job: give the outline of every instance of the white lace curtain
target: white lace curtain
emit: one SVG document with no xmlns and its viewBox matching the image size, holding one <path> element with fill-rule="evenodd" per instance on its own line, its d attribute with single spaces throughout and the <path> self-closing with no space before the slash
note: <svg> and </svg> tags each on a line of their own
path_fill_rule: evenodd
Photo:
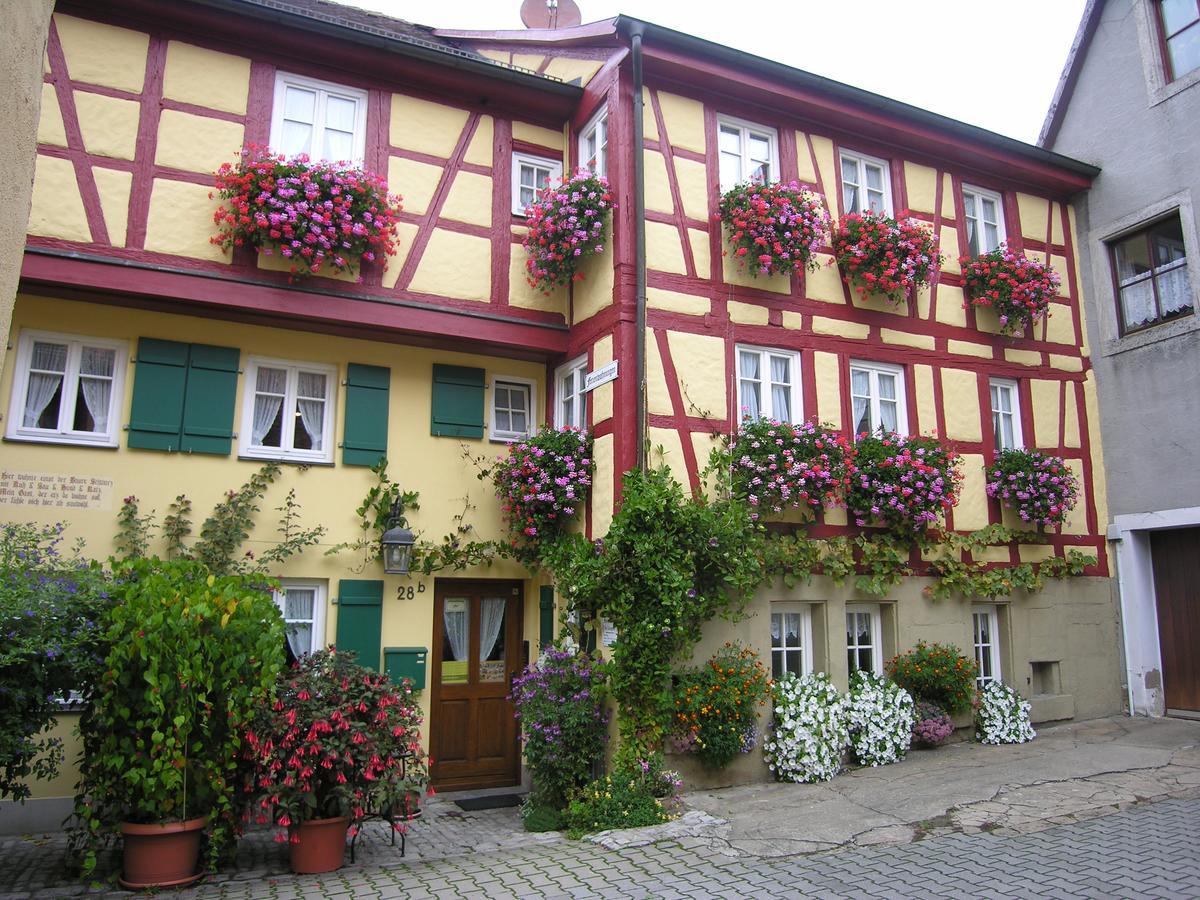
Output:
<svg viewBox="0 0 1200 900">
<path fill-rule="evenodd" d="M 43 371 L 30 371 L 23 422 L 24 427 L 37 427 L 40 419 L 61 385 L 64 377 L 68 347 L 63 345 L 35 342 L 33 351 L 30 369 Z"/>
<path fill-rule="evenodd" d="M 741 408 L 740 412 L 743 417 L 747 416 L 751 419 L 758 419 L 760 414 L 759 389 L 760 374 L 759 370 L 760 356 L 756 353 L 743 353 L 739 353 L 739 399 Z"/>
<path fill-rule="evenodd" d="M 302 424 L 309 437 L 311 450 L 322 451 L 324 401 L 326 389 L 326 376 L 318 373 L 300 372 L 297 402 Z"/>
<path fill-rule="evenodd" d="M 264 438 L 271 429 L 277 418 L 282 406 L 286 385 L 286 371 L 281 369 L 259 368 L 257 374 L 255 402 L 252 426 L 252 445 L 262 446 Z"/>
<path fill-rule="evenodd" d="M 82 350 L 80 369 L 80 389 L 87 409 L 93 421 L 93 431 L 100 433 L 107 432 L 115 361 L 115 352 L 109 349 L 84 346 Z"/>
<path fill-rule="evenodd" d="M 786 422 L 791 420 L 790 399 L 791 389 L 790 360 L 786 357 L 771 356 L 770 360 L 772 387 L 772 414 L 773 418 Z"/>
<path fill-rule="evenodd" d="M 443 614 L 444 628 L 455 661 L 463 661 L 467 659 L 469 654 L 469 607 L 465 601 L 453 602 L 447 599 Z"/>
<path fill-rule="evenodd" d="M 495 647 L 504 617 L 506 600 L 502 598 L 483 598 L 481 607 L 480 638 L 480 661 L 489 659 Z"/>
<path fill-rule="evenodd" d="M 286 632 L 288 644 L 296 659 L 312 650 L 312 623 L 314 610 L 315 594 L 314 590 L 292 588 L 286 592 L 284 603 L 284 617 L 287 622 Z"/>
</svg>

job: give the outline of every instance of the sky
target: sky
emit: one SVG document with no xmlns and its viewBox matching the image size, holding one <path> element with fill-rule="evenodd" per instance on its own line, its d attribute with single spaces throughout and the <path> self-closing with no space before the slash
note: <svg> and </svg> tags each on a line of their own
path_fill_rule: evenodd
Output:
<svg viewBox="0 0 1200 900">
<path fill-rule="evenodd" d="M 709 0 L 577 0 L 585 23 L 624 14 L 746 51 L 1032 143 L 1038 135 L 1081 16 L 1085 0 L 758 0 L 747 5 Z M 464 29 L 520 29 L 520 0 L 443 0 L 433 3 L 410 0 L 350 0 L 353 5 L 432 27 Z M 746 15 L 730 15 L 730 10 L 745 10 Z"/>
</svg>

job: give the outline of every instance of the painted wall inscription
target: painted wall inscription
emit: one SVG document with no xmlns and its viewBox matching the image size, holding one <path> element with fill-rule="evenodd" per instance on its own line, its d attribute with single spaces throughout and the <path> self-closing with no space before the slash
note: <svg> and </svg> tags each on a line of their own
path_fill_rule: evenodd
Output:
<svg viewBox="0 0 1200 900">
<path fill-rule="evenodd" d="M 113 479 L 87 476 L 1 470 L 0 475 L 0 504 L 19 507 L 40 508 L 108 510 L 112 509 Z"/>
</svg>

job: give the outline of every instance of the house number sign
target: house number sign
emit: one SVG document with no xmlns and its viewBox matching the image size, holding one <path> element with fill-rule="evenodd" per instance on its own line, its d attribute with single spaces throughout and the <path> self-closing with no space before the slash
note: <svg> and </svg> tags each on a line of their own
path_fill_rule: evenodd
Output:
<svg viewBox="0 0 1200 900">
<path fill-rule="evenodd" d="M 396 595 L 397 600 L 410 600 L 414 599 L 416 595 L 426 592 L 426 584 L 422 581 L 414 585 L 410 584 L 406 585 L 402 584 L 397 586 Z"/>
</svg>

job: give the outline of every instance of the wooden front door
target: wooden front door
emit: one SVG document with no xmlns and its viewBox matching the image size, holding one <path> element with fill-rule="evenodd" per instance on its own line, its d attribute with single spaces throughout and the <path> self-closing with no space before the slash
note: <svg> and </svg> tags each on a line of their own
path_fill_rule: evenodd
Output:
<svg viewBox="0 0 1200 900">
<path fill-rule="evenodd" d="M 1163 684 L 1168 711 L 1200 712 L 1200 528 L 1152 531 L 1151 546 L 1162 665 Z"/>
<path fill-rule="evenodd" d="M 519 673 L 522 663 L 521 637 L 522 591 L 519 581 L 473 581 L 449 579 L 436 582 L 434 614 L 430 743 L 433 785 L 441 791 L 516 785 L 520 780 L 518 736 L 513 704 L 508 698 L 512 678 Z"/>
</svg>

